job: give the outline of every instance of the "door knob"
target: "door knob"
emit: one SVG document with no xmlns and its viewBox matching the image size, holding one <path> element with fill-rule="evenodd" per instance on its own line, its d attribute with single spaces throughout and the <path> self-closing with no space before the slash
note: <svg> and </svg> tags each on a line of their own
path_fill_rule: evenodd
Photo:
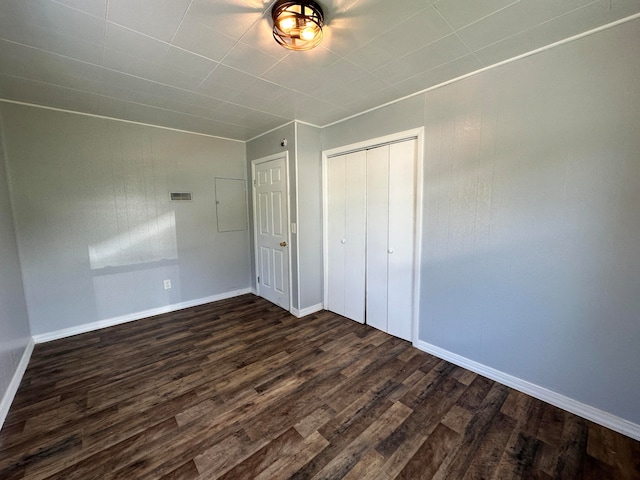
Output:
<svg viewBox="0 0 640 480">
<path fill-rule="evenodd" d="M 388 251 L 389 254 L 393 254 L 394 252 L 393 248 L 389 248 Z"/>
<path fill-rule="evenodd" d="M 342 244 L 346 244 L 346 239 L 342 239 L 341 242 Z"/>
<path fill-rule="evenodd" d="M 284 242 L 280 242 L 280 246 L 282 247 L 286 247 L 287 245 L 286 241 L 282 241 Z"/>
</svg>

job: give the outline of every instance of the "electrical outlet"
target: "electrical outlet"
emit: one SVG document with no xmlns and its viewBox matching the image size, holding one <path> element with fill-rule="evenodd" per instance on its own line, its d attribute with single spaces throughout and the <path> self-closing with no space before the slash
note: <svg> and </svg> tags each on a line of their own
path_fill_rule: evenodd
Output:
<svg viewBox="0 0 640 480">
<path fill-rule="evenodd" d="M 165 281 L 164 279 L 164 289 L 167 290 L 171 289 L 171 281 L 170 279 L 166 279 Z"/>
</svg>

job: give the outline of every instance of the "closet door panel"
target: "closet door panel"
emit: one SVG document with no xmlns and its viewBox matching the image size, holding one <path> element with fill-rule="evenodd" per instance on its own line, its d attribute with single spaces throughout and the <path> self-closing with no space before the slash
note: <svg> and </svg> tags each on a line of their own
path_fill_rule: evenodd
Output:
<svg viewBox="0 0 640 480">
<path fill-rule="evenodd" d="M 388 333 L 406 340 L 412 340 L 412 326 L 413 308 L 415 232 L 416 200 L 416 170 L 417 140 L 412 140 L 390 145 L 389 193 L 388 296 Z"/>
<path fill-rule="evenodd" d="M 346 156 L 345 167 L 345 221 L 344 266 L 344 298 L 345 306 L 343 315 L 361 323 L 365 322 L 365 265 L 366 247 L 365 243 L 366 237 L 366 151 L 360 151 Z"/>
<path fill-rule="evenodd" d="M 367 324 L 387 332 L 387 264 L 389 204 L 389 145 L 367 150 L 366 183 L 367 192 L 366 263 L 366 316 Z"/>
<path fill-rule="evenodd" d="M 327 257 L 327 278 L 326 309 L 344 316 L 345 310 L 345 250 L 342 242 L 345 238 L 346 213 L 345 206 L 345 155 L 329 159 L 327 163 Z"/>
</svg>

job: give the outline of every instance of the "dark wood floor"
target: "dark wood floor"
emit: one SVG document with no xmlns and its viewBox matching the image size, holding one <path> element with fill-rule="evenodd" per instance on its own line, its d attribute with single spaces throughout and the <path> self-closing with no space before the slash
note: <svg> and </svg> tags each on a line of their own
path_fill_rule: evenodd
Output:
<svg viewBox="0 0 640 480">
<path fill-rule="evenodd" d="M 248 295 L 36 346 L 27 371 L 0 436 L 0 478 L 121 479 L 187 479 L 202 478 L 249 479 L 501 479 L 636 479 L 640 478 L 640 443 L 422 352 L 406 342 L 325 311 L 299 320 L 256 296 Z"/>
</svg>

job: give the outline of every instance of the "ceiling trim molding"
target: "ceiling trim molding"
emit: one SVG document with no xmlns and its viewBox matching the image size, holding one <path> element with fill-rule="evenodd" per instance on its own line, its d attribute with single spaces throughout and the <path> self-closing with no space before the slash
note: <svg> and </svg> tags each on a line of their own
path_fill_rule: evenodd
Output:
<svg viewBox="0 0 640 480">
<path fill-rule="evenodd" d="M 261 137 L 269 134 L 279 129 L 283 128 L 292 124 L 296 122 L 296 120 L 292 120 L 271 129 L 260 134 L 245 141 L 247 143 L 248 143 Z"/>
<path fill-rule="evenodd" d="M 301 124 L 320 129 L 324 127 L 307 122 L 295 119 L 294 119 L 260 134 L 245 141 L 248 142 L 247 143 L 257 139 L 263 136 L 271 133 L 279 129 L 287 126 L 293 124 Z M 341 120 L 335 123 L 343 121 Z"/>
<path fill-rule="evenodd" d="M 640 18 L 640 13 L 635 14 L 595 28 L 539 48 L 497 63 L 482 68 L 466 74 L 446 81 L 400 98 L 333 122 L 324 125 L 319 128 L 326 128 L 352 119 L 405 100 L 411 98 L 465 79 L 472 76 L 485 72 L 539 53 L 549 50 L 594 34 L 617 26 Z"/>
<path fill-rule="evenodd" d="M 65 109 L 54 107 L 7 99 L 0 98 L 0 103 L 6 103 L 48 110 L 85 116 L 108 120 L 116 121 L 125 123 L 158 128 L 183 133 L 202 136 L 241 143 L 246 143 L 246 141 L 213 135 L 204 133 L 185 130 L 159 125 L 135 121 L 101 115 Z"/>
<path fill-rule="evenodd" d="M 304 125 L 316 128 L 322 128 L 321 126 L 308 122 L 296 119 L 295 118 L 294 122 Z"/>
</svg>

